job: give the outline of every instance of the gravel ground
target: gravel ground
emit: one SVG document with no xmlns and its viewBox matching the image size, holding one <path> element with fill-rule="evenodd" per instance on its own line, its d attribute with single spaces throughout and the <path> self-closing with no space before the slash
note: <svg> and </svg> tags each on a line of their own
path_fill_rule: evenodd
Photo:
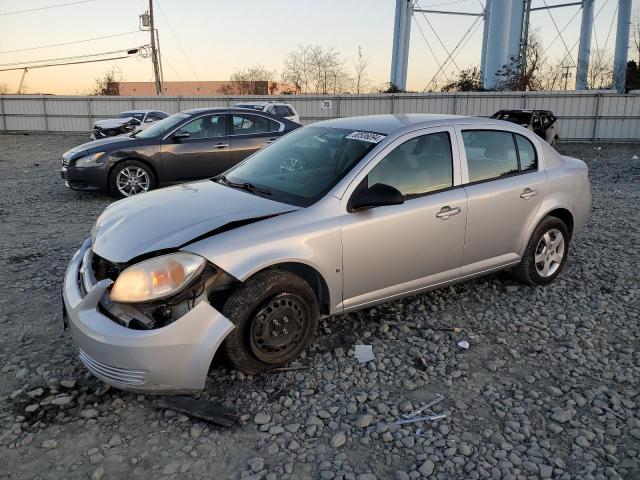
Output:
<svg viewBox="0 0 640 480">
<path fill-rule="evenodd" d="M 520 285 L 506 272 L 323 322 L 308 353 L 292 366 L 299 368 L 252 378 L 215 366 L 200 399 L 220 402 L 238 419 L 239 425 L 226 430 L 153 405 L 157 397 L 134 395 L 106 388 L 83 370 L 68 335 L 61 332 L 59 289 L 66 263 L 88 234 L 92 221 L 112 199 L 67 191 L 58 175 L 59 155 L 85 138 L 71 135 L 0 135 L 0 292 L 1 361 L 0 392 L 0 478 L 154 478 L 381 479 L 385 478 L 494 479 L 553 478 L 569 479 L 640 478 L 639 224 L 640 178 L 640 145 L 562 144 L 562 151 L 584 159 L 590 164 L 594 198 L 592 219 L 572 244 L 567 268 L 556 282 L 545 289 Z M 440 420 L 399 427 L 395 420 L 439 394 L 446 398 L 432 409 L 448 416 Z M 353 358 L 353 346 L 359 343 L 372 344 L 377 360 L 360 365 Z M 471 343 L 467 351 L 456 346 L 459 339 Z"/>
</svg>

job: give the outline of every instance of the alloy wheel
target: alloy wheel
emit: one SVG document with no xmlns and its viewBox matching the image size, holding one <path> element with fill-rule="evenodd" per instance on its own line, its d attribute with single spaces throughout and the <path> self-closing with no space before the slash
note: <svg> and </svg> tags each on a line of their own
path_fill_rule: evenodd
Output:
<svg viewBox="0 0 640 480">
<path fill-rule="evenodd" d="M 560 267 L 565 253 L 565 240 L 563 234 L 557 229 L 551 229 L 544 234 L 539 241 L 536 247 L 534 260 L 537 273 L 544 278 L 550 277 L 556 273 Z"/>
<path fill-rule="evenodd" d="M 117 175 L 116 182 L 117 189 L 123 196 L 127 197 L 143 193 L 149 190 L 151 182 L 148 174 L 143 168 L 132 166 L 123 168 Z"/>
</svg>

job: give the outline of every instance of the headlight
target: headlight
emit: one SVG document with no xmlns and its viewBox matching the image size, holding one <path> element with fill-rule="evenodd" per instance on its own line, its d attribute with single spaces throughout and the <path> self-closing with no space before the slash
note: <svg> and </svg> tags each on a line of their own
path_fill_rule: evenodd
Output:
<svg viewBox="0 0 640 480">
<path fill-rule="evenodd" d="M 189 253 L 174 253 L 144 261 L 127 268 L 119 275 L 111 290 L 110 299 L 115 302 L 132 303 L 151 301 L 169 296 L 176 293 L 189 283 L 201 269 L 205 263 L 205 258 Z"/>
<path fill-rule="evenodd" d="M 75 167 L 87 167 L 98 166 L 104 164 L 104 161 L 99 161 L 99 159 L 104 156 L 104 152 L 99 152 L 94 154 L 86 156 L 80 158 L 75 161 Z"/>
</svg>

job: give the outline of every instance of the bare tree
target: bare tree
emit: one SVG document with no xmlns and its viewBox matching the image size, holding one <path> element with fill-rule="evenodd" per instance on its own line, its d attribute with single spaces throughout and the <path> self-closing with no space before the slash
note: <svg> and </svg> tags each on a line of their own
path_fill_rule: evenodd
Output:
<svg viewBox="0 0 640 480">
<path fill-rule="evenodd" d="M 300 45 L 297 50 L 291 52 L 286 56 L 282 76 L 282 81 L 293 85 L 299 93 L 314 93 L 318 94 L 341 93 L 349 91 L 352 80 L 345 69 L 344 62 L 341 58 L 339 52 L 333 48 L 324 48 L 318 45 Z"/>
<path fill-rule="evenodd" d="M 354 81 L 355 93 L 358 94 L 366 87 L 368 82 L 368 78 L 366 70 L 368 65 L 368 60 L 362 51 L 362 47 L 358 45 L 358 56 L 353 62 L 355 74 L 354 75 Z"/>
<path fill-rule="evenodd" d="M 1 83 L 0 86 L 0 95 L 4 95 L 8 94 L 8 88 L 6 84 L 5 83 Z"/>
<path fill-rule="evenodd" d="M 230 77 L 231 83 L 222 87 L 222 92 L 227 95 L 267 95 L 273 93 L 270 87 L 276 75 L 275 71 L 269 70 L 258 63 L 243 70 L 236 70 Z"/>
<path fill-rule="evenodd" d="M 545 62 L 541 68 L 538 76 L 540 89 L 546 91 L 559 90 L 564 88 L 564 75 L 566 71 L 566 63 L 563 59 L 552 62 Z"/>
<path fill-rule="evenodd" d="M 637 8 L 632 18 L 631 26 L 632 38 L 632 42 L 638 55 L 638 62 L 640 65 L 640 8 Z"/>
<path fill-rule="evenodd" d="M 114 68 L 114 69 L 107 71 L 100 77 L 96 79 L 94 87 L 88 93 L 89 95 L 96 96 L 115 96 L 119 95 L 119 83 L 121 80 L 121 73 Z"/>
<path fill-rule="evenodd" d="M 613 70 L 612 66 L 613 62 L 613 58 L 611 54 L 601 49 L 591 51 L 587 81 L 588 89 L 610 89 L 612 84 Z"/>
</svg>

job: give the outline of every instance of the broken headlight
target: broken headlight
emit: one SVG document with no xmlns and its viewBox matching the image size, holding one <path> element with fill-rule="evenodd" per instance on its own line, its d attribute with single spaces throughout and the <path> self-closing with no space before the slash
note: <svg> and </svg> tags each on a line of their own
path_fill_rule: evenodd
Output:
<svg viewBox="0 0 640 480">
<path fill-rule="evenodd" d="M 190 253 L 178 252 L 146 260 L 126 268 L 117 278 L 110 292 L 110 298 L 111 302 L 132 303 L 147 302 L 168 297 L 175 294 L 187 285 L 202 269 L 206 262 L 205 258 Z"/>
</svg>

